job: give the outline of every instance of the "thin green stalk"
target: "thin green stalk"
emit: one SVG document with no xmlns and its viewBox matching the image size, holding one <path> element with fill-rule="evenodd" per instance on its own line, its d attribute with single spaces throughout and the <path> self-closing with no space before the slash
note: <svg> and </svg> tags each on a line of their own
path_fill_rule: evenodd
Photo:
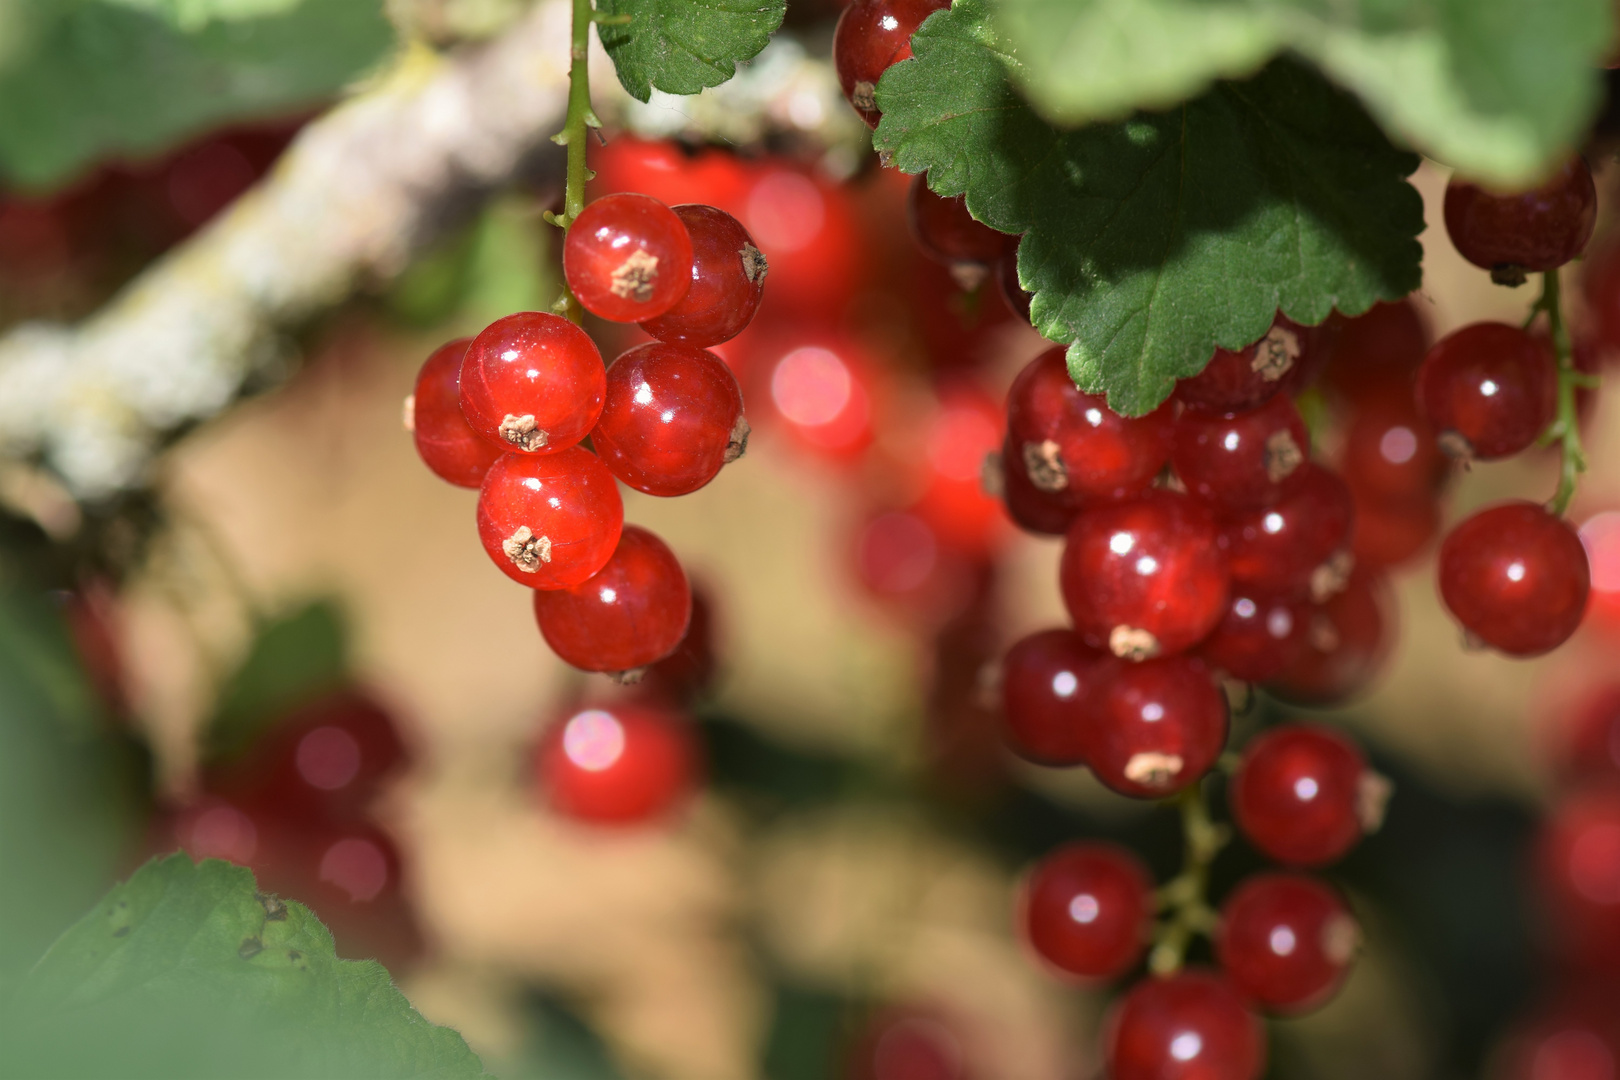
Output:
<svg viewBox="0 0 1620 1080">
<path fill-rule="evenodd" d="M 1591 385 L 1593 381 L 1575 368 L 1570 338 L 1563 316 L 1558 272 L 1554 270 L 1543 274 L 1543 290 L 1532 311 L 1532 320 L 1537 311 L 1547 315 L 1549 335 L 1554 348 L 1557 367 L 1557 405 L 1555 417 L 1541 440 L 1548 444 L 1558 442 L 1561 453 L 1560 480 L 1556 491 L 1548 506 L 1550 512 L 1560 516 L 1566 512 L 1576 490 L 1578 476 L 1586 467 L 1576 415 L 1576 390 L 1582 386 Z"/>
<path fill-rule="evenodd" d="M 1179 970 L 1194 935 L 1212 933 L 1217 916 L 1207 903 L 1209 867 L 1230 838 L 1230 829 L 1211 820 L 1201 781 L 1184 790 L 1173 800 L 1180 810 L 1185 848 L 1183 869 L 1178 876 L 1165 884 L 1157 893 L 1158 907 L 1167 913 L 1155 932 L 1155 944 L 1149 956 L 1149 967 L 1155 974 L 1166 975 Z"/>
</svg>

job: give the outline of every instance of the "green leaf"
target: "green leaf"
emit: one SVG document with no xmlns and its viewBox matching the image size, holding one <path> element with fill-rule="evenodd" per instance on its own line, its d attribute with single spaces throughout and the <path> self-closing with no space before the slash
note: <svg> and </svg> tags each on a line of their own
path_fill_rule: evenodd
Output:
<svg viewBox="0 0 1620 1080">
<path fill-rule="evenodd" d="M 320 600 L 262 625 L 241 664 L 225 684 L 205 736 L 209 757 L 230 757 L 244 752 L 275 719 L 322 693 L 342 686 L 348 679 L 347 633 L 341 614 L 332 601 Z"/>
<path fill-rule="evenodd" d="M 216 21 L 224 22 L 260 18 L 269 15 L 281 14 L 297 6 L 303 0 L 105 0 L 109 3 L 156 14 L 181 30 L 194 31 Z"/>
<path fill-rule="evenodd" d="M 344 961 L 334 954 L 331 935 L 304 905 L 260 894 L 249 870 L 213 859 L 197 864 L 182 853 L 147 863 L 58 939 L 29 975 L 5 1015 L 8 1076 L 130 1076 L 454 1078 L 484 1076 L 480 1062 L 455 1031 L 430 1024 L 414 1011 L 376 961 Z"/>
<path fill-rule="evenodd" d="M 1071 374 L 1089 392 L 1105 392 L 1113 409 L 1136 416 L 1165 400 L 1177 380 L 1200 372 L 1216 346 L 1239 348 L 1261 337 L 1279 308 L 1299 323 L 1318 324 L 1334 307 L 1351 315 L 1414 290 L 1420 279 L 1422 200 L 1404 178 L 1417 166 L 1416 156 L 1395 150 L 1353 101 L 1295 62 L 1277 61 L 1247 83 L 1224 83 L 1177 109 L 1071 131 L 1054 129 L 1021 100 L 1006 75 L 1018 62 L 1000 45 L 985 17 L 985 0 L 959 0 L 952 10 L 932 15 L 913 38 L 914 59 L 889 68 L 876 90 L 883 115 L 874 143 L 906 172 L 928 171 L 930 187 L 944 195 L 965 194 L 972 215 L 1006 233 L 1025 234 L 1018 253 L 1019 277 L 1033 296 L 1032 322 L 1047 339 L 1067 344 Z"/>
<path fill-rule="evenodd" d="M 606 15 L 629 16 L 628 24 L 598 26 L 599 39 L 614 62 L 620 82 L 628 93 L 645 103 L 654 88 L 671 94 L 690 95 L 722 83 L 734 76 L 736 63 L 749 61 L 763 49 L 784 18 L 787 0 L 599 0 L 598 10 Z"/>
<path fill-rule="evenodd" d="M 201 4 L 150 0 L 137 8 L 100 0 L 13 0 L 0 14 L 0 124 L 0 181 L 37 187 L 60 182 L 96 160 L 108 157 L 149 155 L 225 122 L 284 114 L 322 103 L 383 58 L 393 42 L 393 32 L 377 0 L 298 0 L 292 4 L 255 4 L 263 16 L 252 18 L 246 2 Z M 188 24 L 184 12 L 224 13 L 230 7 L 238 17 Z"/>
<path fill-rule="evenodd" d="M 1290 50 L 1311 59 L 1335 81 L 1357 93 L 1391 135 L 1475 178 L 1508 186 L 1534 183 L 1556 159 L 1574 150 L 1601 99 L 1601 69 L 1616 34 L 1610 0 L 1363 0 L 1352 4 L 1317 0 L 1000 0 L 994 14 L 1020 85 L 1046 117 L 1066 126 L 1121 117 L 1138 108 L 1164 108 L 1202 92 L 1216 79 L 1251 75 L 1276 54 Z"/>
</svg>

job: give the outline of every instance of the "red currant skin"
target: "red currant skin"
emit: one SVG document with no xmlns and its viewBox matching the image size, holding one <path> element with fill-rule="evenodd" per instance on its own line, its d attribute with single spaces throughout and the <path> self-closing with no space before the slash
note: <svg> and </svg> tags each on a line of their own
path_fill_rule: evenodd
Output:
<svg viewBox="0 0 1620 1080">
<path fill-rule="evenodd" d="M 1324 325 L 1330 332 L 1332 343 L 1323 383 L 1339 395 L 1352 401 L 1358 401 L 1368 389 L 1376 390 L 1393 382 L 1408 383 L 1433 341 L 1426 320 L 1413 296 L 1397 302 L 1380 302 L 1358 317 L 1346 318 L 1335 313 Z"/>
<path fill-rule="evenodd" d="M 1616 1017 L 1613 989 L 1598 979 L 1585 986 L 1578 984 L 1559 993 L 1556 999 L 1517 1024 L 1492 1062 L 1501 1067 L 1490 1074 L 1503 1080 L 1605 1080 L 1620 1075 L 1620 1023 Z"/>
<path fill-rule="evenodd" d="M 1475 265 L 1489 270 L 1497 284 L 1519 285 L 1527 273 L 1555 270 L 1580 254 L 1592 234 L 1596 218 L 1596 190 L 1590 170 L 1582 156 L 1571 156 L 1546 182 L 1527 192 L 1499 195 L 1455 177 L 1448 183 L 1444 204 L 1444 217 L 1448 234 L 1459 253 Z"/>
<path fill-rule="evenodd" d="M 1293 723 L 1276 726 L 1249 741 L 1229 791 L 1233 814 L 1241 832 L 1256 849 L 1277 862 L 1296 867 L 1319 867 L 1339 860 L 1381 818 L 1383 790 L 1358 748 L 1342 735 L 1320 725 Z"/>
<path fill-rule="evenodd" d="M 1466 630 L 1501 652 L 1526 658 L 1548 652 L 1567 640 L 1581 623 L 1591 583 L 1587 555 L 1576 532 L 1565 522 L 1533 503 L 1517 501 L 1486 508 L 1458 525 L 1443 541 L 1438 562 L 1441 599 Z"/>
<path fill-rule="evenodd" d="M 1609 785 L 1566 797 L 1546 820 L 1537 842 L 1535 867 L 1544 919 L 1559 955 L 1581 969 L 1613 972 L 1620 963 L 1620 789 Z"/>
<path fill-rule="evenodd" d="M 1226 743 L 1228 724 L 1226 701 L 1204 664 L 1195 658 L 1178 656 L 1136 663 L 1112 662 L 1094 685 L 1090 703 L 1085 760 L 1101 783 L 1120 794 L 1141 798 L 1160 798 L 1172 795 L 1200 779 L 1215 763 Z"/>
<path fill-rule="evenodd" d="M 1495 460 L 1527 449 L 1552 420 L 1556 409 L 1556 365 L 1549 343 L 1515 326 L 1487 321 L 1467 326 L 1440 340 L 1427 355 L 1417 375 L 1416 401 L 1433 429 L 1439 432 L 1439 446 L 1450 456 L 1464 460 Z"/>
<path fill-rule="evenodd" d="M 600 419 L 590 438 L 601 460 L 616 477 L 634 489 L 657 496 L 681 496 L 696 491 L 711 481 L 724 465 L 742 456 L 749 433 L 740 389 L 730 369 L 713 354 L 693 346 L 656 342 L 635 347 L 620 355 L 608 369 L 605 400 Z"/>
<path fill-rule="evenodd" d="M 848 1056 L 843 1071 L 839 1073 L 841 1080 L 971 1080 L 972 1075 L 961 1041 L 945 1017 L 926 1009 L 911 1007 L 891 1010 L 870 1024 Z"/>
<path fill-rule="evenodd" d="M 1009 517 L 1024 531 L 1048 535 L 1065 535 L 1082 508 L 1082 501 L 1073 488 L 1067 486 L 1055 492 L 1042 490 L 1030 478 L 1022 456 L 1010 440 L 1005 440 L 996 463 L 999 467 L 995 475 L 1001 486 L 1001 494 Z"/>
<path fill-rule="evenodd" d="M 635 690 L 638 696 L 664 702 L 675 707 L 688 705 L 705 694 L 713 684 L 717 673 L 715 605 L 708 590 L 694 582 L 691 586 L 691 613 L 686 632 L 673 652 L 650 665 Z"/>
<path fill-rule="evenodd" d="M 911 37 L 929 14 L 950 7 L 950 0 L 853 0 L 843 11 L 836 26 L 833 45 L 833 60 L 839 82 L 845 96 L 869 127 L 876 128 L 881 114 L 875 104 L 875 88 L 883 73 L 894 64 L 911 57 Z"/>
<path fill-rule="evenodd" d="M 590 336 L 566 319 L 546 312 L 522 312 L 499 319 L 480 332 L 467 348 L 461 367 L 459 386 L 461 412 L 472 429 L 498 447 L 529 454 L 553 454 L 573 446 L 589 433 L 602 408 L 605 381 L 600 354 Z"/>
<path fill-rule="evenodd" d="M 1063 347 L 1054 347 L 1030 362 L 1014 381 L 1008 396 L 1008 431 L 1032 482 L 1044 492 L 1072 490 L 1082 497 L 1112 500 L 1127 499 L 1146 491 L 1171 455 L 1172 415 L 1167 406 L 1142 417 L 1128 418 L 1111 411 L 1103 397 L 1080 392 L 1069 375 Z"/>
<path fill-rule="evenodd" d="M 581 584 L 568 588 L 534 592 L 534 611 L 546 644 L 564 661 L 581 670 L 600 672 L 623 672 L 645 667 L 673 653 L 688 629 L 693 601 L 687 578 L 673 552 L 649 530 L 627 524 L 612 556 L 601 570 Z"/>
<path fill-rule="evenodd" d="M 1175 397 L 1190 408 L 1205 412 L 1227 413 L 1251 410 L 1263 404 L 1290 384 L 1285 377 L 1304 365 L 1304 353 L 1315 340 L 1310 331 L 1279 313 L 1272 326 L 1261 339 L 1240 350 L 1217 349 L 1202 372 L 1177 384 Z"/>
<path fill-rule="evenodd" d="M 1559 758 L 1559 776 L 1566 781 L 1620 781 L 1620 677 L 1611 677 L 1610 681 L 1588 688 L 1573 709 Z"/>
<path fill-rule="evenodd" d="M 1620 348 L 1620 238 L 1610 237 L 1598 248 L 1588 254 L 1583 263 L 1581 274 L 1583 293 L 1592 317 L 1592 335 L 1597 345 L 1607 352 Z"/>
<path fill-rule="evenodd" d="M 1309 451 L 1309 436 L 1303 419 L 1291 400 L 1280 395 L 1251 411 L 1225 416 L 1189 410 L 1176 420 L 1172 464 L 1190 493 L 1199 499 L 1231 509 L 1249 509 L 1271 505 L 1298 487 Z"/>
<path fill-rule="evenodd" d="M 1270 1010 L 1287 1014 L 1308 1011 L 1325 1003 L 1338 990 L 1354 958 L 1360 935 L 1357 925 L 1335 890 L 1311 876 L 1291 873 L 1270 873 L 1252 876 L 1239 885 L 1222 905 L 1219 928 L 1214 943 L 1220 966 L 1233 988 L 1242 996 Z"/>
<path fill-rule="evenodd" d="M 908 222 L 913 238 L 924 253 L 939 262 L 948 264 L 967 263 L 988 266 L 993 265 L 1016 240 L 976 220 L 967 209 L 964 198 L 940 196 L 928 187 L 926 173 L 915 176 L 908 192 Z"/>
<path fill-rule="evenodd" d="M 1360 501 L 1375 500 L 1389 502 L 1432 501 L 1449 472 L 1447 461 L 1438 446 L 1434 432 L 1417 408 L 1410 380 L 1393 380 L 1377 386 L 1364 388 L 1354 405 L 1346 425 L 1340 470 Z"/>
<path fill-rule="evenodd" d="M 1283 673 L 1265 686 L 1269 693 L 1293 704 L 1320 707 L 1342 704 L 1366 688 L 1381 669 L 1390 652 L 1395 634 L 1394 608 L 1389 599 L 1387 583 L 1380 574 L 1359 565 L 1353 569 L 1341 592 L 1311 606 L 1303 651 Z"/>
<path fill-rule="evenodd" d="M 617 545 L 623 522 L 623 505 L 612 475 L 596 456 L 577 446 L 546 456 L 506 454 L 489 470 L 480 492 L 477 511 L 479 537 L 491 559 L 509 578 L 535 589 L 556 589 L 580 584 L 604 567 Z"/>
<path fill-rule="evenodd" d="M 1071 630 L 1055 629 L 1030 634 L 1011 646 L 1003 660 L 1000 685 L 1005 738 L 1012 751 L 1033 762 L 1050 766 L 1084 765 L 1088 697 L 1105 657 Z"/>
<path fill-rule="evenodd" d="M 1132 502 L 1098 507 L 1080 514 L 1068 534 L 1060 564 L 1060 582 L 1064 600 L 1076 629 L 1090 645 L 1133 659 L 1173 654 L 1191 647 L 1208 634 L 1224 615 L 1229 585 L 1225 559 L 1218 548 L 1216 523 L 1211 513 L 1186 495 L 1157 489 Z"/>
<path fill-rule="evenodd" d="M 424 462 L 440 478 L 458 486 L 477 488 L 491 465 L 503 453 L 500 448 L 474 431 L 465 419 L 459 405 L 459 382 L 462 360 L 471 339 L 463 338 L 444 345 L 432 354 L 419 372 L 408 408 L 415 447 Z"/>
<path fill-rule="evenodd" d="M 563 268 L 568 286 L 585 310 L 612 322 L 641 322 L 667 313 L 686 296 L 692 282 L 693 244 L 683 221 L 670 207 L 644 194 L 622 193 L 603 197 L 588 204 L 568 228 L 564 243 Z"/>
<path fill-rule="evenodd" d="M 729 340 L 750 324 L 762 300 L 767 268 L 766 260 L 745 228 L 732 215 L 709 205 L 687 204 L 671 208 L 687 229 L 693 251 L 691 283 L 684 297 L 662 315 L 641 322 L 641 328 L 659 340 L 703 348 Z"/>
<path fill-rule="evenodd" d="M 1229 984 L 1211 972 L 1191 968 L 1165 978 L 1143 978 L 1114 1004 L 1104 1029 L 1108 1080 L 1254 1080 L 1261 1075 L 1265 1061 L 1264 1035 L 1258 1019 L 1249 1012 Z"/>
<path fill-rule="evenodd" d="M 1309 461 L 1300 468 L 1296 488 L 1271 507 L 1234 512 L 1223 521 L 1221 540 L 1233 581 L 1275 592 L 1310 585 L 1318 570 L 1331 577 L 1330 568 L 1324 565 L 1348 543 L 1354 508 L 1350 490 L 1337 473 Z M 1324 582 L 1316 591 L 1325 596 L 1336 583 Z"/>
<path fill-rule="evenodd" d="M 697 770 L 697 751 L 685 721 L 659 708 L 618 703 L 610 708 L 588 708 L 575 713 L 552 727 L 539 744 L 536 760 L 537 776 L 553 808 L 564 816 L 590 823 L 620 825 L 643 823 L 664 814 L 693 789 Z"/>
<path fill-rule="evenodd" d="M 1440 506 L 1434 498 L 1417 498 L 1408 500 L 1358 500 L 1354 517 L 1351 553 L 1357 564 L 1370 567 L 1393 568 L 1405 565 L 1425 550 L 1438 534 L 1441 523 Z"/>
<path fill-rule="evenodd" d="M 1225 616 L 1198 648 L 1198 654 L 1212 667 L 1237 679 L 1252 682 L 1265 682 L 1283 673 L 1304 653 L 1311 613 L 1309 604 L 1293 592 L 1271 593 L 1235 584 Z"/>
<path fill-rule="evenodd" d="M 1057 971 L 1084 979 L 1111 979 L 1123 974 L 1136 965 L 1150 936 L 1153 910 L 1152 880 L 1142 861 L 1126 849 L 1107 843 L 1084 842 L 1067 845 L 1046 855 L 1032 870 L 1020 894 L 1022 931 L 1033 950 Z"/>
</svg>

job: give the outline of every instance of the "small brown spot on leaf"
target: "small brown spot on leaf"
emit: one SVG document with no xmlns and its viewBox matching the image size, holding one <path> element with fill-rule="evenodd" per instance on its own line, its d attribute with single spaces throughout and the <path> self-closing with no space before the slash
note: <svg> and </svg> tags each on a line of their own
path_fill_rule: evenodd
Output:
<svg viewBox="0 0 1620 1080">
<path fill-rule="evenodd" d="M 287 906 L 278 898 L 269 894 L 256 893 L 256 898 L 265 912 L 266 921 L 285 921 L 288 917 Z"/>
<path fill-rule="evenodd" d="M 116 938 L 121 938 L 126 936 L 130 933 L 131 929 L 129 926 L 122 926 L 114 930 L 112 935 Z"/>
<path fill-rule="evenodd" d="M 252 958 L 264 950 L 261 939 L 255 935 L 244 938 L 238 950 L 238 954 L 241 959 L 247 960 Z"/>
<path fill-rule="evenodd" d="M 641 249 L 636 249 L 612 274 L 610 280 L 610 290 L 614 295 L 639 302 L 651 301 L 658 274 L 659 258 Z"/>
</svg>

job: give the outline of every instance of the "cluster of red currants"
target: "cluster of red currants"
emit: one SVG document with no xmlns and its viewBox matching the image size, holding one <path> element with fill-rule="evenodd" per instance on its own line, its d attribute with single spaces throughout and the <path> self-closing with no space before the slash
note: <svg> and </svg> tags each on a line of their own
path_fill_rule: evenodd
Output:
<svg viewBox="0 0 1620 1080">
<path fill-rule="evenodd" d="M 619 193 L 591 201 L 570 225 L 563 246 L 563 270 L 572 295 L 584 309 L 610 322 L 637 323 L 656 340 L 623 351 L 605 370 L 597 346 L 583 329 L 559 315 L 529 311 L 500 318 L 475 336 L 442 346 L 425 362 L 406 412 L 418 451 L 431 470 L 453 484 L 479 488 L 477 523 L 484 549 L 504 574 L 534 590 L 534 609 L 542 635 L 557 655 L 577 668 L 629 678 L 676 650 L 687 631 L 692 609 L 691 589 L 681 566 L 665 543 L 646 529 L 625 525 L 617 481 L 653 496 L 679 496 L 699 490 L 744 452 L 749 432 L 737 379 L 708 347 L 729 340 L 748 325 L 761 301 L 766 261 L 741 223 L 707 204 L 669 207 L 645 194 Z"/>
</svg>

